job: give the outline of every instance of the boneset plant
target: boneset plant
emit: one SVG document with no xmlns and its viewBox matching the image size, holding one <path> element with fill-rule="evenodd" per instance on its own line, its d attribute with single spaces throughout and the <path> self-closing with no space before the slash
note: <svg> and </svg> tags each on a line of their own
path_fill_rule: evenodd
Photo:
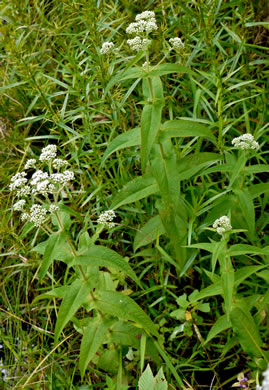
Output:
<svg viewBox="0 0 269 390">
<path fill-rule="evenodd" d="M 135 87 L 142 79 L 143 106 L 140 126 L 118 136 L 108 145 L 102 160 L 102 167 L 112 154 L 127 147 L 140 148 L 141 174 L 128 183 L 113 199 L 110 209 L 93 219 L 94 232 L 91 236 L 88 232 L 88 221 L 68 206 L 68 196 L 77 179 L 77 173 L 67 168 L 69 162 L 57 157 L 57 145 L 49 145 L 42 150 L 39 160 L 29 159 L 23 171 L 16 174 L 11 180 L 10 189 L 16 193 L 17 200 L 13 207 L 16 212 L 21 212 L 21 220 L 27 222 L 25 231 L 37 228 L 36 241 L 38 230 L 49 237 L 34 247 L 33 251 L 43 256 L 39 273 L 39 280 L 44 277 L 55 260 L 65 263 L 64 283 L 38 298 L 62 298 L 55 328 L 55 344 L 68 322 L 72 321 L 76 331 L 82 335 L 79 366 L 82 378 L 91 361 L 101 368 L 117 373 L 119 388 L 122 384 L 123 370 L 123 359 L 132 349 L 139 350 L 140 369 L 142 373 L 146 354 L 157 364 L 161 365 L 160 356 L 174 376 L 178 388 L 183 388 L 183 383 L 179 375 L 180 361 L 176 362 L 164 350 L 164 337 L 150 318 L 128 294 L 124 277 L 129 277 L 142 289 L 142 284 L 125 257 L 104 246 L 96 244 L 104 228 L 114 228 L 115 210 L 143 199 L 151 199 L 154 205 L 153 214 L 139 230 L 134 239 L 134 252 L 143 247 L 149 246 L 154 249 L 157 259 L 171 269 L 177 280 L 184 281 L 192 267 L 199 265 L 199 270 L 211 281 L 209 285 L 188 295 L 172 296 L 180 308 L 167 314 L 178 321 L 173 337 L 176 342 L 185 328 L 186 337 L 192 337 L 194 328 L 204 348 L 215 337 L 228 330 L 233 332 L 234 344 L 226 342 L 227 351 L 236 343 L 264 369 L 268 357 L 258 325 L 267 302 L 259 292 L 252 301 L 248 295 L 246 279 L 254 275 L 263 278 L 268 249 L 258 247 L 255 226 L 255 199 L 266 190 L 263 184 L 252 184 L 249 176 L 266 170 L 263 163 L 251 165 L 251 158 L 257 155 L 259 146 L 251 134 L 245 134 L 233 140 L 232 144 L 226 145 L 218 125 L 209 127 L 190 119 L 165 120 L 165 99 L 162 77 L 171 74 L 195 79 L 197 72 L 179 64 L 162 63 L 172 50 L 179 54 L 184 50 L 184 44 L 179 37 L 171 38 L 166 44 L 166 55 L 154 66 L 150 57 L 151 36 L 158 30 L 154 12 L 146 11 L 136 16 L 136 21 L 130 24 L 126 31 L 132 38 L 127 40 L 128 46 L 138 54 L 111 78 L 104 93 L 104 99 L 115 84 L 122 83 L 135 79 Z M 206 313 L 210 313 L 210 303 L 204 301 L 210 297 L 221 297 L 221 313 L 203 341 L 198 328 L 196 310 Z M 219 192 L 214 189 L 212 197 L 200 190 L 201 184 L 206 190 L 211 184 L 211 175 L 217 174 L 223 178 Z M 156 379 L 148 368 L 140 382 L 140 388 L 146 375 L 156 388 L 166 388 L 166 383 L 158 383 L 164 378 L 161 370 Z M 105 42 L 99 52 L 108 60 L 115 52 L 113 42 Z M 84 228 L 78 235 L 72 233 L 73 215 L 79 219 Z M 239 240 L 249 241 L 252 245 L 235 243 Z M 253 319 L 252 310 L 257 310 L 258 315 Z M 210 252 L 210 262 L 203 252 Z M 180 321 L 184 326 L 179 329 Z"/>
</svg>

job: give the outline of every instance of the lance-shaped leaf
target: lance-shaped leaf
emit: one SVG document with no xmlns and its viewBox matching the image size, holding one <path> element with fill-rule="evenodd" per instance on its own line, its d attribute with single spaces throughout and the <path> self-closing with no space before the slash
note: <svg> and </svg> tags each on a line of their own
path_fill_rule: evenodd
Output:
<svg viewBox="0 0 269 390">
<path fill-rule="evenodd" d="M 112 154 L 117 151 L 128 147 L 137 146 L 141 144 L 141 129 L 137 127 L 125 133 L 121 134 L 114 139 L 109 145 L 106 150 L 104 154 L 101 163 L 102 167 L 104 163 L 107 158 Z"/>
<path fill-rule="evenodd" d="M 106 92 L 115 84 L 129 79 L 148 78 L 174 73 L 186 73 L 192 75 L 196 75 L 195 72 L 185 66 L 181 65 L 171 64 L 161 64 L 151 68 L 149 72 L 145 68 L 137 67 L 132 67 L 118 74 L 110 80 L 106 88 Z M 133 61 L 137 62 L 144 54 L 143 52 L 139 52 Z"/>
<path fill-rule="evenodd" d="M 69 255 L 67 251 L 63 253 L 63 249 L 65 247 L 66 249 L 66 240 L 67 236 L 66 232 L 58 232 L 60 233 L 55 233 L 51 235 L 49 239 L 47 241 L 42 261 L 40 272 L 40 281 L 44 277 L 50 266 L 55 259 L 59 259 L 59 258 L 64 262 L 69 263 L 70 257 L 70 253 Z"/>
<path fill-rule="evenodd" d="M 122 271 L 135 281 L 137 284 L 141 286 L 141 284 L 135 273 L 127 262 L 123 257 L 116 252 L 108 248 L 102 246 L 94 245 L 82 254 L 82 255 L 75 257 L 70 265 L 75 266 L 75 265 L 92 266 L 111 267 L 117 270 Z"/>
<path fill-rule="evenodd" d="M 99 290 L 95 294 L 96 298 L 94 302 L 95 307 L 100 311 L 125 320 L 129 320 L 135 323 L 140 326 L 146 331 L 154 336 L 159 337 L 157 330 L 154 324 L 148 316 L 133 299 L 119 292 Z"/>
<path fill-rule="evenodd" d="M 221 278 L 222 282 L 223 293 L 224 299 L 224 303 L 227 316 L 227 321 L 228 319 L 229 321 L 232 302 L 233 295 L 235 274 L 233 269 L 231 265 L 228 269 L 223 271 Z"/>
<path fill-rule="evenodd" d="M 211 130 L 207 127 L 199 123 L 194 121 L 184 120 L 171 120 L 164 123 L 161 127 L 159 135 L 160 139 L 164 139 L 178 137 L 201 137 L 206 138 L 216 143 L 216 139 Z"/>
<path fill-rule="evenodd" d="M 177 260 L 181 270 L 185 263 L 185 248 L 183 248 L 187 234 L 187 211 L 184 203 L 180 198 L 180 178 L 177 170 L 176 157 L 172 144 L 170 140 L 167 140 L 161 144 L 154 145 L 151 162 L 151 171 L 157 181 L 162 198 L 162 206 L 159 212 L 162 223 L 170 239 L 175 251 Z"/>
<path fill-rule="evenodd" d="M 134 250 L 135 251 L 142 246 L 146 245 L 156 240 L 157 237 L 165 233 L 165 229 L 161 221 L 161 219 L 159 215 L 156 216 L 151 218 L 137 233 L 135 237 L 133 246 Z"/>
<path fill-rule="evenodd" d="M 239 204 L 244 216 L 248 230 L 251 239 L 254 239 L 256 234 L 255 233 L 255 210 L 252 198 L 248 190 L 246 188 L 242 190 L 238 190 L 234 191 L 237 195 L 239 200 Z"/>
<path fill-rule="evenodd" d="M 251 356 L 254 356 L 258 358 L 263 357 L 267 360 L 264 352 L 261 347 L 262 347 L 263 343 L 259 333 L 258 328 L 252 316 L 247 311 L 243 311 L 240 307 L 235 306 L 232 310 L 230 314 L 230 318 L 232 323 L 233 330 L 237 337 L 240 344 L 245 352 Z"/>
<path fill-rule="evenodd" d="M 93 278 L 88 281 L 78 279 L 73 282 L 69 287 L 65 294 L 58 313 L 58 316 L 55 328 L 55 343 L 59 337 L 61 332 L 67 323 L 74 315 L 86 300 L 89 295 L 91 290 L 94 288 L 97 283 L 97 278 Z"/>
<path fill-rule="evenodd" d="M 209 332 L 206 340 L 205 343 L 209 342 L 209 341 L 215 337 L 220 333 L 225 330 L 231 328 L 232 325 L 230 320 L 228 320 L 226 315 L 224 315 L 219 318 L 218 319 L 212 327 Z"/>
<path fill-rule="evenodd" d="M 264 247 L 266 248 L 261 248 L 249 245 L 243 244 L 234 244 L 236 245 L 232 245 L 228 250 L 228 254 L 231 256 L 236 256 L 250 254 L 265 256 L 265 255 L 269 255 L 269 246 Z"/>
<path fill-rule="evenodd" d="M 79 364 L 81 376 L 83 378 L 86 369 L 88 364 L 93 358 L 100 347 L 103 344 L 107 337 L 106 332 L 113 322 L 111 319 L 98 317 L 89 322 L 88 326 L 87 326 L 83 335 L 80 350 L 80 357 Z"/>
<path fill-rule="evenodd" d="M 150 175 L 145 175 L 137 178 L 126 184 L 123 188 L 115 197 L 111 205 L 111 209 L 115 210 L 123 205 L 131 203 L 144 198 L 155 193 L 159 190 L 158 186 L 154 177 Z"/>
<path fill-rule="evenodd" d="M 142 172 L 144 172 L 147 163 L 149 159 L 150 153 L 161 124 L 161 118 L 163 105 L 162 86 L 160 79 L 157 77 L 148 80 L 153 96 L 151 97 L 153 100 L 151 104 L 146 104 L 143 109 L 141 121 L 141 164 Z"/>
<path fill-rule="evenodd" d="M 189 155 L 179 160 L 177 164 L 180 177 L 180 180 L 187 180 L 197 173 L 203 168 L 210 165 L 223 159 L 222 155 L 215 153 L 211 153 L 203 152 L 201 153 L 197 153 Z"/>
</svg>

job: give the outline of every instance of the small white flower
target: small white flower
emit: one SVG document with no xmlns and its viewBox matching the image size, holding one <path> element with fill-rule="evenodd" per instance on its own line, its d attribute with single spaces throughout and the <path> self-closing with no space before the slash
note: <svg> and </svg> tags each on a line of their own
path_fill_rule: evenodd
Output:
<svg viewBox="0 0 269 390">
<path fill-rule="evenodd" d="M 53 144 L 50 144 L 41 150 L 41 154 L 39 158 L 40 161 L 43 162 L 49 162 L 56 158 L 57 150 L 57 146 Z"/>
<path fill-rule="evenodd" d="M 108 54 L 112 52 L 114 47 L 114 43 L 110 42 L 104 42 L 100 51 L 101 54 Z"/>
<path fill-rule="evenodd" d="M 27 160 L 27 161 L 24 168 L 26 170 L 31 168 L 35 168 L 36 163 L 36 159 L 31 159 Z"/>
<path fill-rule="evenodd" d="M 232 229 L 231 222 L 230 224 L 230 219 L 226 216 L 222 216 L 213 223 L 213 228 L 216 229 L 217 233 L 221 235 L 223 235 L 223 233 L 228 231 Z"/>
<path fill-rule="evenodd" d="M 150 65 L 150 62 L 145 61 L 142 65 L 143 68 L 145 68 Z"/>
<path fill-rule="evenodd" d="M 58 158 L 56 159 L 55 159 L 52 161 L 52 165 L 54 169 L 59 169 L 63 167 L 66 167 L 68 164 L 69 163 L 65 160 L 64 160 Z"/>
<path fill-rule="evenodd" d="M 51 206 L 50 204 L 49 211 L 51 213 L 55 213 L 58 209 L 59 211 L 59 207 L 56 205 L 52 204 Z"/>
<path fill-rule="evenodd" d="M 16 196 L 19 197 L 26 196 L 30 195 L 31 191 L 30 185 L 29 187 L 28 185 L 23 187 L 22 187 L 17 191 Z"/>
<path fill-rule="evenodd" d="M 238 148 L 247 150 L 248 149 L 253 149 L 257 150 L 259 147 L 259 146 L 258 142 L 255 141 L 253 135 L 251 134 L 244 134 L 240 136 L 233 139 L 231 144 Z"/>
<path fill-rule="evenodd" d="M 184 48 L 184 44 L 180 38 L 176 37 L 174 38 L 170 38 L 169 41 L 173 49 L 182 49 Z"/>
<path fill-rule="evenodd" d="M 150 19 L 156 18 L 155 17 L 155 13 L 152 11 L 145 11 L 141 13 L 137 15 L 136 14 L 135 20 L 138 21 L 145 19 L 145 20 Z"/>
<path fill-rule="evenodd" d="M 97 223 L 102 224 L 110 228 L 114 227 L 116 225 L 114 224 L 116 223 L 112 222 L 115 217 L 116 216 L 114 211 L 112 210 L 108 210 L 101 214 L 100 215 L 97 220 Z"/>
<path fill-rule="evenodd" d="M 47 210 L 40 205 L 38 204 L 33 204 L 30 210 L 29 220 L 34 223 L 34 226 L 39 227 L 45 222 L 46 218 Z"/>
<path fill-rule="evenodd" d="M 137 22 L 132 23 L 127 27 L 126 32 L 127 34 L 131 34 L 148 33 L 148 34 L 158 29 L 155 19 L 150 19 L 146 21 L 145 20 L 141 20 Z"/>
<path fill-rule="evenodd" d="M 56 183 L 63 185 L 66 185 L 68 182 L 73 180 L 74 178 L 74 172 L 69 170 L 67 170 L 62 173 L 56 173 L 51 175 L 51 180 Z"/>
<path fill-rule="evenodd" d="M 13 209 L 16 211 L 23 211 L 26 201 L 23 199 L 20 200 L 13 205 Z"/>
<path fill-rule="evenodd" d="M 27 182 L 27 179 L 25 178 L 26 174 L 26 172 L 22 171 L 24 172 L 19 172 L 14 175 L 11 179 L 11 185 L 10 183 L 9 187 L 12 192 L 13 190 L 18 189 L 24 187 Z"/>
<path fill-rule="evenodd" d="M 143 39 L 138 36 L 135 37 L 135 38 L 127 40 L 127 44 L 130 46 L 131 50 L 140 51 L 138 50 L 146 49 L 150 41 L 147 39 Z"/>
<path fill-rule="evenodd" d="M 27 213 L 23 213 L 21 216 L 21 221 L 24 221 L 29 219 L 30 215 Z"/>
<path fill-rule="evenodd" d="M 45 196 L 49 193 L 51 193 L 49 186 L 50 186 L 49 176 L 47 172 L 44 172 L 40 170 L 37 170 L 32 176 L 32 180 L 31 178 L 30 184 L 32 187 L 32 194 L 34 195 L 41 194 L 44 196 Z"/>
</svg>

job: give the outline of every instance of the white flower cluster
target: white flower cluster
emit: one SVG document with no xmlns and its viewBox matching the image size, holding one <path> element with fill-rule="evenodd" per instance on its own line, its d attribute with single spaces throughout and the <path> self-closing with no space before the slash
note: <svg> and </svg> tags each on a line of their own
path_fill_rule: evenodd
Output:
<svg viewBox="0 0 269 390">
<path fill-rule="evenodd" d="M 38 204 L 33 204 L 31 208 L 30 207 L 29 221 L 35 223 L 33 224 L 37 227 L 39 227 L 45 222 L 46 218 L 47 210 L 40 205 Z"/>
<path fill-rule="evenodd" d="M 26 172 L 22 171 L 24 172 L 19 172 L 14 175 L 11 179 L 11 183 L 9 186 L 10 190 L 12 191 L 23 188 L 27 182 L 26 176 Z"/>
<path fill-rule="evenodd" d="M 169 41 L 173 49 L 182 49 L 184 48 L 184 44 L 180 38 L 176 37 L 174 38 L 170 38 Z"/>
<path fill-rule="evenodd" d="M 243 149 L 253 149 L 257 150 L 259 147 L 259 146 L 258 142 L 255 141 L 253 135 L 251 134 L 246 134 L 242 135 L 233 139 L 231 144 L 238 148 Z"/>
<path fill-rule="evenodd" d="M 51 144 L 46 147 L 42 149 L 41 154 L 39 158 L 40 161 L 43 162 L 49 162 L 56 158 L 57 150 L 57 146 L 53 144 Z"/>
<path fill-rule="evenodd" d="M 111 42 L 104 42 L 100 51 L 101 54 L 104 55 L 102 54 L 107 54 L 111 53 L 114 47 L 114 44 Z"/>
<path fill-rule="evenodd" d="M 138 36 L 135 37 L 135 38 L 127 40 L 127 44 L 130 46 L 131 50 L 138 51 L 146 48 L 148 45 L 150 41 L 149 40 L 145 38 L 143 39 Z"/>
<path fill-rule="evenodd" d="M 38 195 L 42 195 L 48 199 L 48 195 L 60 192 L 62 188 L 74 179 L 74 172 L 70 170 L 63 170 L 61 173 L 60 170 L 68 165 L 67 161 L 56 158 L 57 149 L 56 145 L 49 145 L 42 149 L 39 160 L 48 164 L 49 166 L 49 173 L 40 169 L 36 170 L 28 180 L 26 171 L 16 173 L 11 179 L 9 187 L 11 191 L 16 191 L 16 196 L 25 198 L 30 195 L 34 197 Z M 32 204 L 29 198 L 27 199 L 19 199 L 13 206 L 14 211 L 22 211 L 21 220 L 23 221 L 27 220 L 34 223 L 35 227 L 40 227 L 45 221 L 48 213 L 47 209 L 36 203 Z M 35 168 L 37 164 L 36 159 L 29 159 L 25 165 L 25 169 Z M 48 212 L 53 213 L 58 210 L 58 205 L 51 204 Z M 50 171 L 53 169 L 57 170 L 57 174 Z"/>
<path fill-rule="evenodd" d="M 26 203 L 26 200 L 22 199 L 20 200 L 13 205 L 13 209 L 16 211 L 23 211 L 24 207 Z"/>
<path fill-rule="evenodd" d="M 214 222 L 213 227 L 215 230 L 216 228 L 217 233 L 221 235 L 226 232 L 232 229 L 231 222 L 230 224 L 230 219 L 226 216 L 222 216 Z"/>
<path fill-rule="evenodd" d="M 36 159 L 29 159 L 26 163 L 24 169 L 26 170 L 31 168 L 35 168 L 36 163 Z"/>
<path fill-rule="evenodd" d="M 69 164 L 68 163 L 66 160 L 62 160 L 62 159 L 57 158 L 53 160 L 52 163 L 53 168 L 58 170 L 63 167 L 65 167 Z"/>
<path fill-rule="evenodd" d="M 52 182 L 57 183 L 62 185 L 66 185 L 68 182 L 73 180 L 74 178 L 74 172 L 69 170 L 67 170 L 62 173 L 59 173 L 51 174 L 51 178 Z"/>
<path fill-rule="evenodd" d="M 52 204 L 51 206 L 50 204 L 49 211 L 51 213 L 55 213 L 58 209 L 59 211 L 59 207 L 56 205 Z"/>
<path fill-rule="evenodd" d="M 145 11 L 140 14 L 136 15 L 135 22 L 131 23 L 126 30 L 127 34 L 136 34 L 135 38 L 127 40 L 127 42 L 131 49 L 132 50 L 138 51 L 146 48 L 149 43 L 149 40 L 145 38 L 153 31 L 158 29 L 156 22 L 155 15 L 154 11 Z M 141 37 L 142 34 L 142 39 Z"/>
<path fill-rule="evenodd" d="M 32 181 L 31 179 L 30 184 L 32 187 L 32 191 L 31 191 L 33 195 L 42 194 L 40 195 L 46 196 L 47 194 L 52 193 L 56 191 L 56 187 L 50 182 L 48 173 L 40 170 L 37 170 L 32 176 Z"/>
<path fill-rule="evenodd" d="M 136 15 L 136 19 L 135 17 L 136 22 L 132 23 L 127 27 L 126 32 L 127 34 L 131 34 L 136 33 L 134 34 L 144 33 L 148 34 L 155 30 L 159 29 L 158 28 L 156 23 L 155 14 L 153 11 L 145 11 L 140 14 Z"/>
<path fill-rule="evenodd" d="M 112 222 L 115 217 L 116 216 L 114 211 L 112 210 L 108 210 L 101 214 L 100 215 L 97 220 L 97 224 L 98 223 L 102 224 L 110 228 L 114 227 L 116 223 Z"/>
</svg>

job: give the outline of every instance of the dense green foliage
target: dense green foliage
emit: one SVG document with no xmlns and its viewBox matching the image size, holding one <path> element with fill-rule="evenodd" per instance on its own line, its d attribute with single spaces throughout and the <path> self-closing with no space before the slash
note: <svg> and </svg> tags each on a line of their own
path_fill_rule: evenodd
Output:
<svg viewBox="0 0 269 390">
<path fill-rule="evenodd" d="M 269 361 L 268 338 L 269 283 L 267 222 L 268 174 L 266 143 L 267 117 L 266 96 L 268 73 L 267 41 L 269 11 L 265 3 L 219 0 L 149 0 L 145 1 L 69 0 L 0 0 L 0 54 L 1 58 L 0 115 L 1 223 L 0 227 L 1 263 L 0 357 L 2 376 L 0 387 L 35 389 L 103 389 L 112 390 L 139 389 L 225 389 L 238 382 L 237 375 L 243 372 L 250 390 L 256 388 Z M 40 198 L 46 207 L 56 202 L 60 208 L 44 227 L 21 221 L 20 214 L 11 206 L 19 200 L 9 188 L 11 177 L 22 171 L 27 159 L 39 158 L 42 148 L 49 144 L 57 144 L 59 158 L 66 161 L 76 176 L 72 183 L 59 187 L 56 195 Z M 151 32 L 149 49 L 135 52 L 130 49 L 126 27 L 144 10 L 155 11 L 158 29 Z M 231 140 L 244 134 L 252 134 L 259 146 L 251 150 L 236 149 Z M 103 226 L 98 218 L 105 210 L 115 210 L 115 225 L 110 228 Z M 212 224 L 222 216 L 228 216 L 232 226 L 219 235 Z M 115 47 L 110 54 L 100 54 L 104 41 L 114 42 Z M 185 47 L 172 50 L 169 38 L 180 37 Z M 41 169 L 52 172 L 49 164 Z"/>
</svg>

